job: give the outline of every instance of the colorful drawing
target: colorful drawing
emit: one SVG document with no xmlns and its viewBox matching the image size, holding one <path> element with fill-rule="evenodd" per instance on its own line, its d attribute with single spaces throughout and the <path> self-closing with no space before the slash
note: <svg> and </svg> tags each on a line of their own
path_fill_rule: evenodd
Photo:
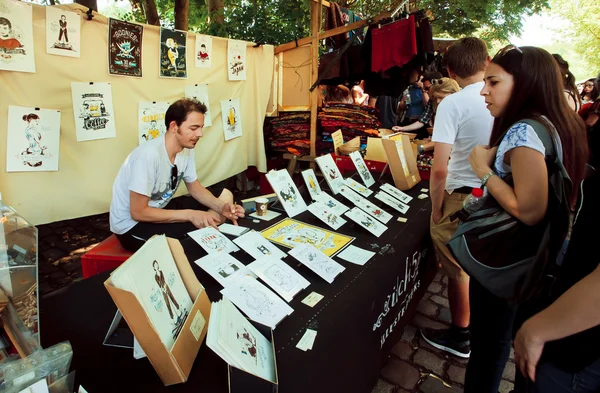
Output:
<svg viewBox="0 0 600 393">
<path fill-rule="evenodd" d="M 333 194 L 337 194 L 342 186 L 344 185 L 344 180 L 340 171 L 335 163 L 331 154 L 329 154 L 318 157 L 315 159 Z"/>
<path fill-rule="evenodd" d="M 321 193 L 321 189 L 313 169 L 313 168 L 302 171 L 302 175 L 307 188 L 312 199 L 316 201 L 317 195 Z"/>
<path fill-rule="evenodd" d="M 112 138 L 116 136 L 116 130 L 115 126 L 111 87 L 110 83 L 97 83 L 91 82 L 87 83 L 77 82 L 72 82 L 71 86 L 77 137 L 77 142 L 108 138 Z"/>
<path fill-rule="evenodd" d="M 116 75 L 142 77 L 142 50 L 143 26 L 136 24 L 110 18 L 109 21 L 109 42 L 108 46 L 109 74 Z"/>
<path fill-rule="evenodd" d="M 383 232 L 388 229 L 387 227 L 370 216 L 359 208 L 356 207 L 345 213 L 345 215 L 353 221 L 373 234 L 377 237 L 380 237 Z"/>
<path fill-rule="evenodd" d="M 46 6 L 46 49 L 47 53 L 57 55 L 71 57 L 80 57 L 80 40 L 81 18 L 78 13 L 72 12 L 49 6 Z"/>
<path fill-rule="evenodd" d="M 347 245 L 351 243 L 355 238 L 310 225 L 290 218 L 287 218 L 260 232 L 266 239 L 289 248 L 293 248 L 299 244 L 311 244 L 326 255 L 330 257 L 333 256 Z"/>
<path fill-rule="evenodd" d="M 0 0 L 0 70 L 27 72 L 36 72 L 35 63 L 33 37 L 32 12 L 32 5 L 24 2 L 9 0 Z"/>
<path fill-rule="evenodd" d="M 61 112 L 57 110 L 9 106 L 8 117 L 7 158 L 7 172 L 34 171 L 58 171 L 59 153 L 60 127 Z"/>
<path fill-rule="evenodd" d="M 196 35 L 195 66 L 199 68 L 210 68 L 212 65 L 212 37 L 204 35 Z"/>
<path fill-rule="evenodd" d="M 166 111 L 169 106 L 169 102 L 140 102 L 138 113 L 138 122 L 139 144 L 157 138 L 165 133 L 166 133 L 165 117 Z"/>
<path fill-rule="evenodd" d="M 187 78 L 186 46 L 187 40 L 187 32 L 183 31 L 160 28 L 160 64 L 159 68 L 161 77 L 176 78 Z"/>
<path fill-rule="evenodd" d="M 234 99 L 224 100 L 221 101 L 221 106 L 224 135 L 225 141 L 228 141 L 235 138 L 242 136 L 241 111 L 241 106 L 239 97 Z"/>
<path fill-rule="evenodd" d="M 335 230 L 339 229 L 342 225 L 346 223 L 346 220 L 337 215 L 333 210 L 321 202 L 317 201 L 308 206 L 308 210 L 314 215 L 329 226 Z"/>
</svg>

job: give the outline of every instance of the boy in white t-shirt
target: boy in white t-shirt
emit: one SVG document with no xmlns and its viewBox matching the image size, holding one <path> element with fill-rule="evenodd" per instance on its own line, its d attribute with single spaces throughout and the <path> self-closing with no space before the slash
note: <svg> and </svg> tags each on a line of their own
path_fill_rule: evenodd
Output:
<svg viewBox="0 0 600 393">
<path fill-rule="evenodd" d="M 165 234 L 170 237 L 181 239 L 190 231 L 209 226 L 215 227 L 227 219 L 232 220 L 236 225 L 238 218 L 244 217 L 244 208 L 233 203 L 233 195 L 225 188 L 218 198 L 199 183 L 197 176 L 193 150 L 199 140 L 203 136 L 204 118 L 207 109 L 205 105 L 193 99 L 181 99 L 171 105 L 165 115 L 166 133 L 137 147 L 127 158 L 120 169 L 113 185 L 113 196 L 110 208 L 110 227 L 124 247 L 131 251 L 136 251 L 150 238 L 157 234 Z M 190 196 L 171 201 L 182 179 L 185 183 Z"/>
<path fill-rule="evenodd" d="M 451 221 L 450 217 L 462 208 L 463 201 L 473 189 L 481 186 L 481 181 L 474 173 L 468 160 L 469 154 L 475 146 L 488 144 L 493 123 L 493 119 L 486 107 L 485 100 L 479 93 L 483 87 L 484 74 L 490 59 L 485 42 L 477 38 L 469 37 L 460 39 L 448 49 L 446 56 L 449 76 L 457 81 L 462 90 L 445 98 L 440 104 L 437 110 L 432 139 L 435 143 L 434 158 L 430 181 L 430 192 L 432 204 L 431 226 L 430 230 L 437 261 L 444 274 L 448 276 L 448 297 L 452 321 L 451 328 L 444 330 L 421 329 L 421 334 L 428 343 L 435 347 L 460 357 L 466 358 L 470 357 L 469 324 L 470 315 L 469 298 L 469 277 L 458 264 L 445 245 L 457 229 L 458 220 Z"/>
</svg>

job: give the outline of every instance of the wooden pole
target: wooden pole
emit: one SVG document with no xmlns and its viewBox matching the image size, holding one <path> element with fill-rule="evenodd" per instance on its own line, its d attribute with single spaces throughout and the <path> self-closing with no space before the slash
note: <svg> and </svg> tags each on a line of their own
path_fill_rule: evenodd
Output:
<svg viewBox="0 0 600 393">
<path fill-rule="evenodd" d="M 317 2 L 311 1 L 311 52 L 312 68 L 310 85 L 314 84 L 318 78 L 319 43 L 319 34 L 321 26 L 322 14 L 322 0 Z M 310 126 L 310 157 L 316 157 L 316 145 L 317 115 L 318 117 L 317 108 L 320 91 L 319 89 L 314 89 L 311 94 L 311 98 L 310 103 L 311 107 Z"/>
</svg>

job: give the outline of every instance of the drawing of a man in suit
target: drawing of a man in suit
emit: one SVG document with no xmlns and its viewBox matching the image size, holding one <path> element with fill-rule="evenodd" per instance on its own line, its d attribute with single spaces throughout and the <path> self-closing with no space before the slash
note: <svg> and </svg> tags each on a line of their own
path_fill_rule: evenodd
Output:
<svg viewBox="0 0 600 393">
<path fill-rule="evenodd" d="M 155 273 L 155 279 L 162 293 L 168 310 L 170 315 L 171 319 L 174 319 L 174 315 L 172 310 L 171 303 L 172 302 L 176 309 L 179 310 L 179 306 L 170 289 L 166 281 L 163 273 L 159 266 L 158 262 L 156 260 L 153 262 L 153 266 Z"/>
</svg>

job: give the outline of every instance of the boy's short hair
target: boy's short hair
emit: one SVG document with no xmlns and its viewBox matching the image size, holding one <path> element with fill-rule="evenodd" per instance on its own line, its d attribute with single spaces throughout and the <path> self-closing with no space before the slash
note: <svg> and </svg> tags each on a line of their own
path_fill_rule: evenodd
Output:
<svg viewBox="0 0 600 393">
<path fill-rule="evenodd" d="M 448 70 L 462 78 L 467 78 L 485 70 L 489 55 L 487 45 L 484 40 L 474 37 L 466 37 L 460 39 L 449 47 L 446 54 L 446 62 Z"/>
<path fill-rule="evenodd" d="M 169 126 L 172 121 L 176 122 L 177 126 L 181 126 L 181 125 L 187 118 L 188 114 L 194 112 L 198 112 L 202 114 L 206 114 L 207 110 L 206 105 L 202 103 L 195 99 L 188 98 L 184 98 L 177 101 L 172 104 L 167 110 L 165 116 L 165 125 L 168 130 Z"/>
</svg>

